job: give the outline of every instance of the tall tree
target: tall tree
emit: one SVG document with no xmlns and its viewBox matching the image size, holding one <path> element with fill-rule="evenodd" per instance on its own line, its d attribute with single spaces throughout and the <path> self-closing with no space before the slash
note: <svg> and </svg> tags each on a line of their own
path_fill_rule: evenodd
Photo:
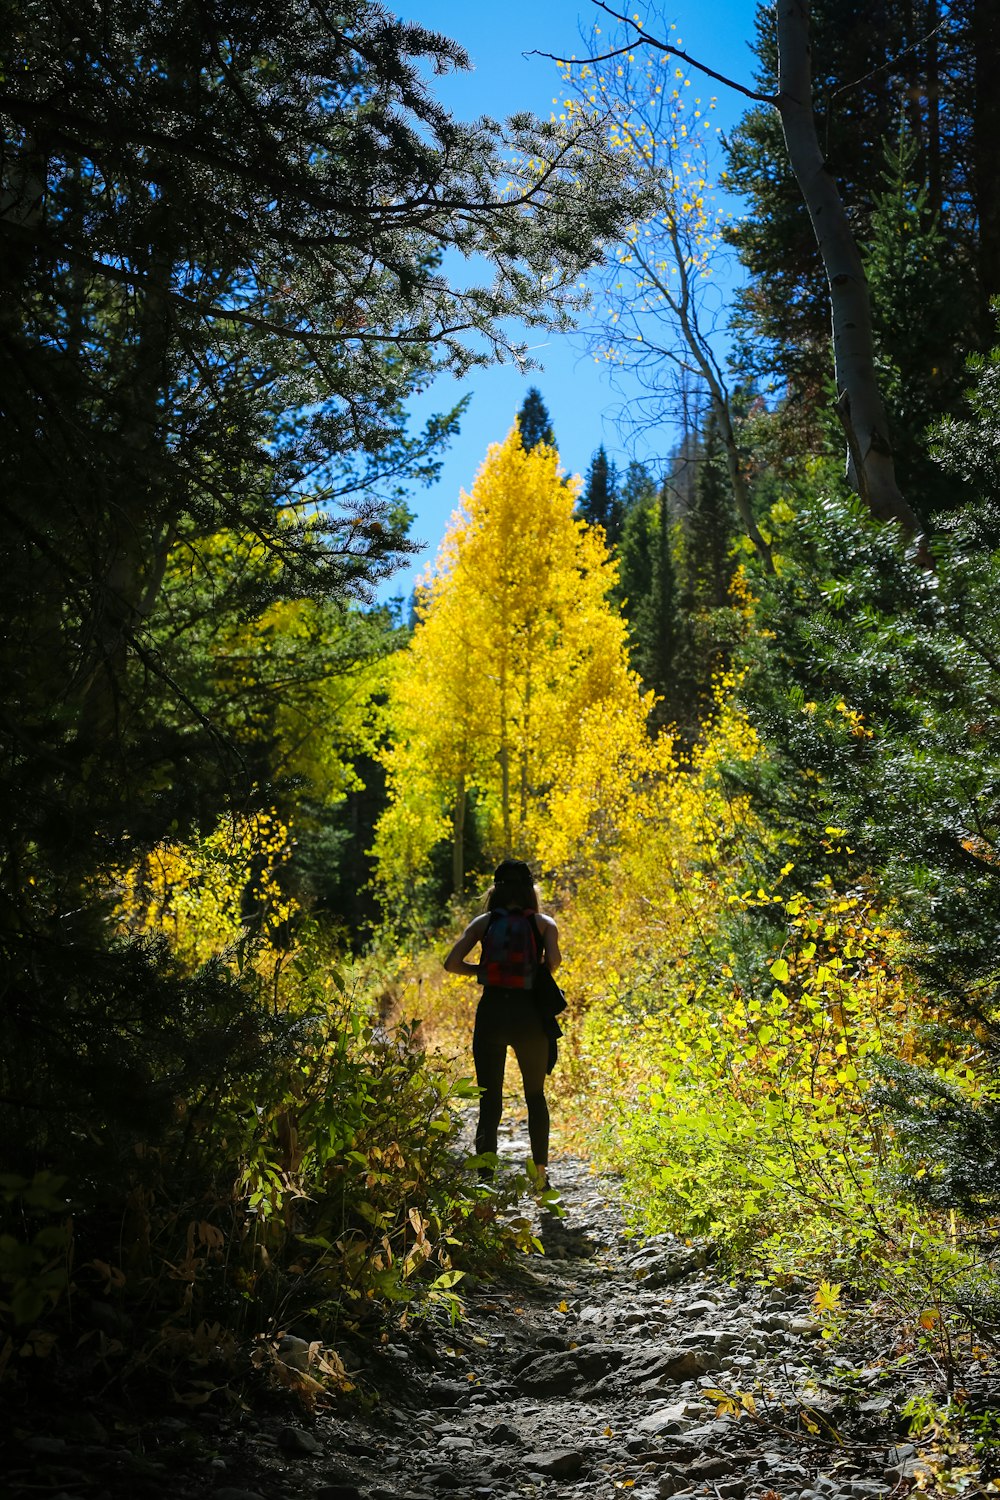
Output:
<svg viewBox="0 0 1000 1500">
<path fill-rule="evenodd" d="M 502 444 L 494 445 L 450 529 L 422 593 L 419 625 L 396 665 L 389 705 L 391 741 L 386 753 L 391 803 L 376 836 L 382 884 L 389 892 L 404 891 L 427 870 L 434 845 L 450 837 L 457 850 L 461 840 L 461 809 L 470 790 L 476 790 L 488 855 L 537 852 L 544 861 L 548 831 L 546 798 L 558 770 L 566 780 L 585 717 L 600 703 L 645 720 L 645 710 L 627 663 L 624 622 L 606 599 L 616 575 L 599 532 L 583 525 L 574 515 L 574 484 L 560 476 L 558 452 L 541 444 L 526 453 L 516 426 Z M 461 860 L 456 852 L 456 885 L 460 890 Z"/>
<path fill-rule="evenodd" d="M 684 95 L 682 69 L 667 70 L 668 54 L 641 57 L 627 47 L 616 47 L 581 66 L 566 63 L 565 76 L 574 88 L 567 109 L 584 117 L 612 116 L 612 145 L 636 182 L 649 184 L 648 208 L 607 259 L 601 281 L 602 319 L 590 329 L 591 346 L 614 365 L 629 368 L 642 393 L 629 403 L 628 420 L 634 427 L 661 427 L 665 416 L 686 422 L 692 400 L 697 408 L 705 396 L 712 404 L 717 429 L 724 441 L 734 505 L 766 568 L 770 566 L 769 551 L 753 513 L 724 362 L 716 348 L 720 307 L 715 278 L 723 261 L 722 231 L 727 219 L 711 198 L 717 148 L 710 118 L 716 101 Z"/>
<path fill-rule="evenodd" d="M 851 0 L 814 0 L 810 8 L 813 95 L 826 174 L 834 178 L 849 209 L 853 235 L 866 247 L 877 232 L 878 206 L 885 194 L 883 140 L 897 138 L 903 120 L 915 156 L 907 171 L 914 188 L 926 191 L 920 227 L 936 222 L 941 254 L 952 275 L 952 291 L 941 304 L 932 286 L 917 288 L 917 300 L 933 326 L 947 317 L 953 349 L 981 348 L 992 324 L 982 315 L 996 286 L 996 272 L 990 273 L 990 227 L 998 200 L 996 92 L 984 79 L 995 76 L 995 24 L 976 24 L 992 8 L 971 0 L 898 0 L 873 8 L 859 28 Z M 814 444 L 827 402 L 829 315 L 822 260 L 771 98 L 761 97 L 728 140 L 732 184 L 749 200 L 751 211 L 727 231 L 751 276 L 738 298 L 739 363 L 745 376 L 772 382 L 785 399 L 782 413 L 790 447 Z M 770 97 L 779 77 L 774 8 L 760 5 L 757 22 L 758 88 Z M 897 310 L 885 281 L 873 289 L 875 321 L 885 324 Z M 954 409 L 955 383 L 945 378 L 937 389 L 938 414 Z M 904 430 L 908 411 L 895 406 L 890 394 L 889 426 Z"/>
<path fill-rule="evenodd" d="M 618 551 L 620 579 L 616 594 L 629 630 L 630 661 L 646 686 L 668 707 L 666 715 L 658 708 L 657 717 L 672 717 L 677 627 L 677 595 L 673 535 L 675 524 L 671 516 L 666 486 L 659 492 L 646 490 L 626 511 Z"/>
<path fill-rule="evenodd" d="M 538 389 L 532 385 L 528 391 L 517 416 L 517 420 L 523 445 L 526 452 L 541 443 L 555 448 L 556 442 L 548 411 Z"/>
<path fill-rule="evenodd" d="M 589 526 L 598 525 L 603 528 L 608 545 L 612 547 L 617 544 L 621 532 L 622 504 L 618 491 L 618 473 L 614 461 L 609 459 L 603 443 L 592 457 L 578 505 L 579 514 Z"/>
<path fill-rule="evenodd" d="M 874 201 L 868 235 L 863 245 L 866 273 L 871 287 L 877 364 L 890 415 L 892 443 L 903 489 L 919 497 L 926 513 L 957 509 L 969 492 L 931 458 L 928 431 L 943 416 L 963 409 L 966 349 L 958 335 L 976 319 L 977 296 L 968 262 L 956 258 L 931 203 L 931 189 L 919 176 L 919 146 L 904 121 L 895 142 L 886 141 L 882 181 Z"/>
<path fill-rule="evenodd" d="M 655 499 L 658 491 L 656 479 L 647 464 L 632 459 L 627 466 L 620 490 L 620 496 L 625 518 L 634 509 Z"/>
<path fill-rule="evenodd" d="M 458 124 L 432 97 L 424 78 L 469 63 L 448 39 L 395 19 L 373 0 L 349 0 L 331 10 L 290 0 L 173 0 L 151 7 L 134 0 L 11 0 L 0 36 L 0 452 L 6 584 L 0 604 L 0 811 L 7 835 L 0 859 L 0 956 L 8 1001 L 0 1021 L 0 1055 L 18 1054 L 20 1072 L 46 1098 L 45 1070 L 60 1065 L 62 1093 L 82 1099 L 106 1060 L 91 1119 L 111 1119 L 121 1097 L 106 1082 L 157 1028 L 176 1023 L 183 996 L 159 1003 L 153 950 L 117 946 L 101 894 L 122 866 L 165 837 L 211 829 L 227 806 L 253 811 L 271 802 L 267 778 L 336 775 L 334 759 L 309 744 L 264 748 L 268 736 L 293 736 L 309 690 L 252 692 L 238 669 L 260 682 L 270 661 L 330 622 L 342 600 L 364 596 L 407 550 L 404 493 L 433 474 L 456 413 L 433 418 L 421 435 L 406 432 L 405 401 L 443 368 L 460 373 L 501 353 L 521 357 L 510 327 L 564 321 L 577 297 L 581 271 L 629 216 L 628 195 L 598 135 L 585 123 Z M 442 274 L 448 251 L 485 267 L 486 286 Z M 78 1139 L 35 1109 L 29 1129 Z M 263 631 L 260 662 L 232 619 Z M 229 640 L 210 650 L 206 639 L 223 622 Z M 223 645 L 232 647 L 232 677 L 218 669 Z"/>
<path fill-rule="evenodd" d="M 520 120 L 506 133 L 450 120 L 421 82 L 426 59 L 442 70 L 468 65 L 461 48 L 421 28 L 396 21 L 371 0 L 353 0 L 334 15 L 285 0 L 269 8 L 177 0 L 152 10 L 129 0 L 68 11 L 54 0 L 10 7 L 0 60 L 0 127 L 2 131 L 0 382 L 4 393 L 5 516 L 19 584 L 5 593 L 6 620 L 37 665 L 24 675 L 40 692 L 11 702 L 15 807 L 29 809 L 56 759 L 122 756 L 145 732 L 145 679 L 164 670 L 144 635 L 160 596 L 169 552 L 226 527 L 258 541 L 274 563 L 266 586 L 274 597 L 341 596 L 371 586 L 406 549 L 403 513 L 392 505 L 399 487 L 430 476 L 451 420 L 436 418 L 416 440 L 405 435 L 404 399 L 444 366 L 459 371 L 511 347 L 505 313 L 540 322 L 564 315 L 602 222 L 622 209 L 595 189 L 602 152 L 594 133 Z M 438 268 L 447 247 L 492 263 L 493 288 L 452 286 Z M 508 144 L 523 163 L 509 192 Z M 138 796 L 141 780 L 119 760 L 119 775 Z M 188 710 L 193 734 L 203 733 L 203 704 Z M 563 233 L 570 201 L 578 236 Z M 34 646 L 22 622 L 41 620 Z"/>
<path fill-rule="evenodd" d="M 842 197 L 826 163 L 817 128 L 810 47 L 811 0 L 782 0 L 774 10 L 777 81 L 771 92 L 751 88 L 726 77 L 704 62 L 692 59 L 676 45 L 645 30 L 638 16 L 629 16 L 600 0 L 599 6 L 623 24 L 628 45 L 678 58 L 777 113 L 788 163 L 808 214 L 826 277 L 831 314 L 837 399 L 835 409 L 846 435 L 848 480 L 877 518 L 897 521 L 909 536 L 921 530 L 917 515 L 897 484 L 884 404 L 875 371 L 873 332 L 869 293 L 855 233 Z M 623 46 L 584 61 L 588 69 L 627 50 Z"/>
</svg>

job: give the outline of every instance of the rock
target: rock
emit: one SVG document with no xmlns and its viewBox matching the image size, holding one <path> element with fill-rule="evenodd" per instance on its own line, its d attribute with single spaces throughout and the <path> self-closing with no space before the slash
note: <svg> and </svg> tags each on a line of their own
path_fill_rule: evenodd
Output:
<svg viewBox="0 0 1000 1500">
<path fill-rule="evenodd" d="M 698 1459 L 686 1470 L 688 1482 L 697 1485 L 707 1481 L 721 1478 L 732 1472 L 732 1461 L 725 1456 L 705 1456 Z"/>
<path fill-rule="evenodd" d="M 353 1483 L 335 1483 L 322 1485 L 314 1491 L 313 1500 L 363 1500 L 362 1491 Z"/>
<path fill-rule="evenodd" d="M 883 1475 L 884 1481 L 894 1487 L 903 1481 L 915 1480 L 922 1476 L 932 1477 L 932 1469 L 928 1462 L 914 1453 L 901 1459 L 898 1463 L 886 1468 Z"/>
<path fill-rule="evenodd" d="M 466 1488 L 466 1481 L 452 1470 L 434 1467 L 428 1471 L 428 1475 L 433 1475 L 433 1482 L 435 1490 L 460 1490 Z M 404 1496 L 399 1499 L 404 1500 Z"/>
<path fill-rule="evenodd" d="M 572 1479 L 580 1476 L 585 1464 L 585 1456 L 575 1449 L 555 1449 L 526 1454 L 523 1459 L 524 1466 L 534 1471 L 555 1478 Z"/>
<path fill-rule="evenodd" d="M 686 1403 L 677 1403 L 652 1412 L 637 1423 L 637 1432 L 654 1435 L 678 1433 L 694 1424 L 686 1417 Z"/>
<path fill-rule="evenodd" d="M 457 1452 L 464 1451 L 472 1452 L 475 1447 L 474 1441 L 469 1437 L 453 1435 L 444 1435 L 439 1440 L 438 1447 Z"/>
<path fill-rule="evenodd" d="M 718 1355 L 725 1355 L 740 1341 L 740 1334 L 727 1330 L 708 1329 L 701 1327 L 681 1336 L 677 1339 L 678 1347 L 685 1348 L 700 1347 L 711 1350 Z"/>
<path fill-rule="evenodd" d="M 886 1396 L 875 1396 L 861 1402 L 858 1409 L 864 1415 L 876 1417 L 883 1417 L 894 1413 L 895 1408 L 892 1400 Z"/>
<path fill-rule="evenodd" d="M 688 1482 L 686 1478 L 680 1478 L 668 1470 L 660 1475 L 658 1484 L 657 1493 L 661 1500 L 667 1500 L 679 1492 L 688 1488 Z"/>
<path fill-rule="evenodd" d="M 522 1440 L 518 1432 L 511 1426 L 505 1423 L 499 1423 L 486 1434 L 486 1442 L 495 1445 L 507 1444 L 520 1445 Z"/>
<path fill-rule="evenodd" d="M 309 1343 L 304 1339 L 290 1335 L 286 1335 L 279 1339 L 277 1351 L 279 1359 L 288 1367 L 299 1372 L 306 1372 L 309 1365 Z"/>
<path fill-rule="evenodd" d="M 718 1369 L 720 1364 L 719 1356 L 713 1351 L 703 1347 L 687 1348 L 673 1347 L 640 1357 L 633 1367 L 636 1378 L 647 1383 L 684 1382 Z"/>
<path fill-rule="evenodd" d="M 212 1500 L 264 1500 L 259 1492 L 231 1486 L 223 1486 L 211 1491 Z"/>
<path fill-rule="evenodd" d="M 699 1425 L 688 1426 L 683 1435 L 686 1444 L 694 1444 L 698 1449 L 716 1444 L 732 1434 L 732 1425 L 728 1419 L 720 1419 L 715 1418 Z M 699 1455 L 692 1455 L 692 1462 Z"/>
<path fill-rule="evenodd" d="M 715 1315 L 720 1311 L 717 1302 L 703 1298 L 681 1306 L 679 1310 L 686 1317 L 702 1317 Z"/>
<path fill-rule="evenodd" d="M 534 1358 L 528 1366 L 519 1372 L 519 1385 L 522 1391 L 548 1395 L 566 1395 L 619 1368 L 624 1361 L 628 1351 L 618 1346 L 595 1344 L 559 1353 L 553 1353 Z"/>
<path fill-rule="evenodd" d="M 281 1429 L 278 1435 L 278 1445 L 282 1451 L 292 1456 L 301 1457 L 311 1457 L 321 1455 L 324 1451 L 322 1443 L 312 1434 L 300 1428 L 288 1426 Z"/>
<path fill-rule="evenodd" d="M 468 1384 L 464 1383 L 444 1381 L 434 1381 L 427 1387 L 427 1398 L 434 1405 L 458 1409 L 469 1405 L 471 1396 Z"/>
</svg>

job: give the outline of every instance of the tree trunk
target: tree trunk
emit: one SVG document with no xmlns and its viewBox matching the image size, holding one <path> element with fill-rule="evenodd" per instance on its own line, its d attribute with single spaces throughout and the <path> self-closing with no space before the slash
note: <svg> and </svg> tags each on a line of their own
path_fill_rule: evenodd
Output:
<svg viewBox="0 0 1000 1500">
<path fill-rule="evenodd" d="M 937 29 L 939 22 L 938 0 L 928 0 L 926 19 L 928 35 L 925 71 L 927 121 L 926 138 L 926 174 L 929 195 L 928 206 L 934 216 L 939 218 L 943 207 L 943 181 L 941 151 L 940 112 L 940 68 Z"/>
<path fill-rule="evenodd" d="M 1000 293 L 1000 169 L 997 156 L 1000 136 L 1000 29 L 995 0 L 973 0 L 971 23 L 971 42 L 974 59 L 973 102 L 973 191 L 979 224 L 978 269 L 984 312 L 992 331 L 992 321 L 989 311 L 989 299 Z"/>
<path fill-rule="evenodd" d="M 721 389 L 716 382 L 711 382 L 710 387 L 712 406 L 725 452 L 731 492 L 735 508 L 747 534 L 761 558 L 768 573 L 774 574 L 774 566 L 769 546 L 760 532 L 752 511 L 750 496 L 737 439 L 732 422 L 728 394 Z"/>
<path fill-rule="evenodd" d="M 849 481 L 877 519 L 898 521 L 908 535 L 920 533 L 921 525 L 897 486 L 885 410 L 876 378 L 870 300 L 863 265 L 836 183 L 826 166 L 818 140 L 813 112 L 808 0 L 778 0 L 777 33 L 779 64 L 779 110 L 789 161 L 808 210 L 830 287 L 838 413 L 847 437 Z"/>
<path fill-rule="evenodd" d="M 753 513 L 740 452 L 731 418 L 729 394 L 721 378 L 715 356 L 698 326 L 692 295 L 688 259 L 676 226 L 672 225 L 669 230 L 680 291 L 675 298 L 664 287 L 664 292 L 676 312 L 684 340 L 708 389 L 713 410 L 717 417 L 720 435 L 725 447 L 733 503 L 744 529 L 762 560 L 766 572 L 774 574 L 774 567 L 770 550 L 760 531 Z"/>
<path fill-rule="evenodd" d="M 527 819 L 529 794 L 529 750 L 531 723 L 531 704 L 532 692 L 531 669 L 531 655 L 529 651 L 525 677 L 524 704 L 524 716 L 522 728 L 522 745 L 520 759 L 520 830 L 522 838 Z"/>
<path fill-rule="evenodd" d="M 453 814 L 453 836 L 452 877 L 453 893 L 457 899 L 463 895 L 465 874 L 464 857 L 464 837 L 467 795 L 465 778 L 464 774 L 460 774 L 457 781 Z"/>
<path fill-rule="evenodd" d="M 112 741 L 119 735 L 133 638 L 153 607 L 164 577 L 173 530 L 162 512 L 160 468 L 164 458 L 159 416 L 166 389 L 171 324 L 168 293 L 175 260 L 167 229 L 168 215 L 164 207 L 163 214 L 152 219 L 154 230 L 159 222 L 162 239 L 151 242 L 148 284 L 141 301 L 130 379 L 132 390 L 131 419 L 124 423 L 119 437 L 132 462 L 132 493 L 118 497 L 106 531 L 108 558 L 95 600 L 90 670 L 85 682 L 80 712 L 81 740 L 95 748 Z"/>
<path fill-rule="evenodd" d="M 503 657 L 500 668 L 500 744 L 498 757 L 501 771 L 501 803 L 504 849 L 505 858 L 510 856 L 512 847 L 511 828 L 510 781 L 509 724 L 507 694 L 507 662 Z"/>
</svg>

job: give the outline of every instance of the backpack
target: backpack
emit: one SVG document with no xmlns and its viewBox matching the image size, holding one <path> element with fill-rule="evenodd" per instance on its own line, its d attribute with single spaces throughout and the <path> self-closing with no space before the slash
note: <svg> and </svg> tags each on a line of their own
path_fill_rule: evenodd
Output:
<svg viewBox="0 0 1000 1500">
<path fill-rule="evenodd" d="M 508 910 L 500 908 L 494 911 L 482 939 L 480 966 L 483 985 L 530 991 L 533 985 L 539 961 L 538 941 L 535 926 L 529 915 L 521 910 Z"/>
</svg>

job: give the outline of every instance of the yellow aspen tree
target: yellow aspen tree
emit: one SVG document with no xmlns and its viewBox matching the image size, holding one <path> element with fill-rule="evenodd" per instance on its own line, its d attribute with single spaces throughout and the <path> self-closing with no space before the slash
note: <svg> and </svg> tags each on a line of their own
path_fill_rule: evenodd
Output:
<svg viewBox="0 0 1000 1500">
<path fill-rule="evenodd" d="M 457 850 L 453 868 L 456 890 L 462 884 L 461 823 L 466 796 L 475 792 L 487 857 L 518 852 L 550 865 L 547 847 L 553 840 L 550 800 L 558 782 L 563 805 L 585 722 L 599 704 L 612 707 L 644 729 L 650 705 L 628 667 L 625 624 L 606 597 L 617 577 L 600 528 L 589 528 L 573 514 L 580 481 L 561 474 L 557 450 L 542 443 L 525 452 L 516 425 L 503 443 L 492 446 L 471 490 L 454 516 L 435 565 L 423 583 L 417 628 L 393 675 L 388 712 L 393 739 L 385 755 L 391 803 L 375 837 L 382 886 L 403 893 L 436 842 L 450 835 Z"/>
</svg>

